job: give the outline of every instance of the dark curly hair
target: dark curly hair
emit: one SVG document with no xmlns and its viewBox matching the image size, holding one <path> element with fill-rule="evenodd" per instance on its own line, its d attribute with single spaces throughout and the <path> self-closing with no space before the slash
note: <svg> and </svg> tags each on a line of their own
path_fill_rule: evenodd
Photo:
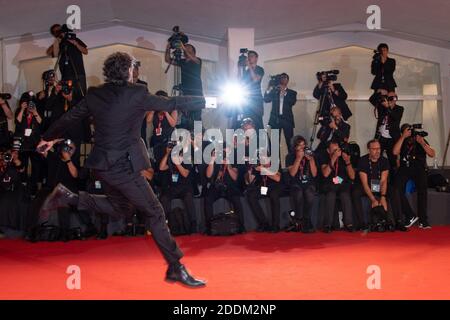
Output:
<svg viewBox="0 0 450 320">
<path fill-rule="evenodd" d="M 129 69 L 133 64 L 135 60 L 133 57 L 126 53 L 122 52 L 116 52 L 107 57 L 104 63 L 103 70 L 103 74 L 105 78 L 105 82 L 109 83 L 120 84 L 124 84 L 128 82 L 129 78 Z"/>
</svg>

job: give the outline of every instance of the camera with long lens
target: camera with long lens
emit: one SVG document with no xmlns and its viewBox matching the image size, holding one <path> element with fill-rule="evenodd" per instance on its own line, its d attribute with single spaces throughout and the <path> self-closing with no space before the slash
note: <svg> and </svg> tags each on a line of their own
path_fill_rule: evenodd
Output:
<svg viewBox="0 0 450 320">
<path fill-rule="evenodd" d="M 172 149 L 177 145 L 177 141 L 172 140 L 167 143 L 167 148 Z"/>
<path fill-rule="evenodd" d="M 50 86 L 50 81 L 55 78 L 55 71 L 53 70 L 48 70 L 44 72 L 42 76 L 43 82 L 44 80 L 45 88 L 46 88 Z"/>
<path fill-rule="evenodd" d="M 172 30 L 173 32 L 173 34 L 171 36 L 168 40 L 168 41 L 170 44 L 170 48 L 173 50 L 181 49 L 182 44 L 184 44 L 188 43 L 189 39 L 188 38 L 184 33 L 180 32 L 180 30 L 179 26 L 174 26 Z"/>
<path fill-rule="evenodd" d="M 76 35 L 72 30 L 68 28 L 67 24 L 63 24 L 61 27 L 61 34 L 65 33 L 64 34 L 63 40 L 72 40 L 76 39 Z"/>
<path fill-rule="evenodd" d="M 372 58 L 374 60 L 378 62 L 381 61 L 381 53 L 377 50 L 372 51 L 374 52 L 374 54 Z"/>
<path fill-rule="evenodd" d="M 36 105 L 34 101 L 32 100 L 31 99 L 28 103 L 28 110 L 31 112 L 36 110 Z"/>
<path fill-rule="evenodd" d="M 61 86 L 61 90 L 63 94 L 68 95 L 72 94 L 73 84 L 72 80 L 65 80 L 67 81 L 62 81 L 60 82 Z"/>
<path fill-rule="evenodd" d="M 8 100 L 11 99 L 12 95 L 11 97 L 11 94 L 7 93 L 0 93 L 0 98 L 4 100 Z"/>
<path fill-rule="evenodd" d="M 411 136 L 414 137 L 419 136 L 423 137 L 427 137 L 429 132 L 423 131 L 423 124 L 413 124 L 409 127 L 411 131 Z"/>
<path fill-rule="evenodd" d="M 7 152 L 3 154 L 2 158 L 5 163 L 8 164 L 12 162 L 12 154 L 8 152 Z"/>
<path fill-rule="evenodd" d="M 332 121 L 332 116 L 330 115 L 323 115 L 325 116 L 320 116 L 318 119 L 319 123 L 320 121 L 323 126 L 328 126 Z"/>
<path fill-rule="evenodd" d="M 238 66 L 241 67 L 246 67 L 246 62 L 248 58 L 248 49 L 246 48 L 241 48 L 240 51 L 240 55 L 238 61 Z"/>
<path fill-rule="evenodd" d="M 329 81 L 337 81 L 337 75 L 341 72 L 338 70 L 331 70 L 327 71 L 320 71 L 316 73 L 316 76 L 318 81 L 322 81 L 322 79 L 324 75 L 326 76 L 324 81 L 328 82 Z"/>
</svg>

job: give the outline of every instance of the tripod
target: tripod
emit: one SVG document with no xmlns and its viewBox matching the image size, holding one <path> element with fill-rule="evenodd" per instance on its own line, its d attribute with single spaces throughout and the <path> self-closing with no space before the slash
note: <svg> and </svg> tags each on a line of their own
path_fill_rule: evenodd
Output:
<svg viewBox="0 0 450 320">
<path fill-rule="evenodd" d="M 315 138 L 316 138 L 317 126 L 320 122 L 322 119 L 322 114 L 325 101 L 329 101 L 330 105 L 330 110 L 335 104 L 330 87 L 324 86 L 322 89 L 322 91 L 317 108 L 313 124 L 313 130 L 310 139 L 310 148 L 312 148 Z"/>
<path fill-rule="evenodd" d="M 72 57 L 68 54 L 67 49 L 68 44 L 66 41 L 68 40 L 61 40 L 65 42 L 63 42 L 63 50 L 60 50 L 57 60 L 53 69 L 54 69 L 55 75 L 58 73 L 56 73 L 58 66 L 59 68 L 59 63 L 61 59 L 64 50 L 65 63 L 66 65 L 68 60 L 70 63 L 75 76 L 75 81 L 78 86 L 82 97 L 85 97 L 85 93 L 81 85 L 81 84 L 77 70 L 73 62 Z M 60 71 L 62 78 L 65 78 L 63 71 L 60 67 Z"/>
</svg>

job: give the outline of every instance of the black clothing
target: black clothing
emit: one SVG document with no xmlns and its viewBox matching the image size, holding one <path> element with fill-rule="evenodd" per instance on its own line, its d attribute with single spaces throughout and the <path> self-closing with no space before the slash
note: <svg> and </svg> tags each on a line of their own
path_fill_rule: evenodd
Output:
<svg viewBox="0 0 450 320">
<path fill-rule="evenodd" d="M 141 137 L 143 140 L 147 148 L 147 124 L 146 117 L 145 115 L 142 123 L 141 132 Z M 136 83 L 139 84 L 144 85 L 145 87 L 149 87 L 148 86 L 147 82 L 143 81 L 139 79 L 137 79 Z"/>
<path fill-rule="evenodd" d="M 80 191 L 78 209 L 88 209 L 113 216 L 133 213 L 133 206 L 145 214 L 147 228 L 151 230 L 154 239 L 169 264 L 177 262 L 183 255 L 168 230 L 163 209 L 146 180 L 141 175 L 141 171 L 150 167 L 150 163 L 145 146 L 140 136 L 141 122 L 146 112 L 151 111 L 171 111 L 177 108 L 184 108 L 196 110 L 204 105 L 204 98 L 182 97 L 167 98 L 150 95 L 144 86 L 127 83 L 120 85 L 108 83 L 99 87 L 91 88 L 83 101 L 68 112 L 55 123 L 50 128 L 44 135 L 44 140 L 49 141 L 59 137 L 72 122 L 79 121 L 89 115 L 93 116 L 96 129 L 94 138 L 95 144 L 89 157 L 86 161 L 85 166 L 94 170 L 95 176 L 101 181 L 105 191 L 105 196 L 93 195 Z"/>
<path fill-rule="evenodd" d="M 295 128 L 294 118 L 292 110 L 297 101 L 297 92 L 290 89 L 286 89 L 286 94 L 283 99 L 283 104 L 281 107 L 281 113 L 280 108 L 281 98 L 278 90 L 274 90 L 265 93 L 264 97 L 264 101 L 267 103 L 272 102 L 272 107 L 269 122 L 268 124 L 270 125 L 272 129 L 283 129 L 284 136 L 289 150 L 290 150 L 290 146 L 291 140 L 293 136 L 293 128 Z"/>
<path fill-rule="evenodd" d="M 241 113 L 242 113 L 241 119 L 239 119 L 239 115 L 237 121 L 239 122 L 245 118 L 252 118 L 256 130 L 263 129 L 263 125 L 264 103 L 263 96 L 261 90 L 261 82 L 264 75 L 264 70 L 261 66 L 256 66 L 254 71 L 257 75 L 261 77 L 259 81 L 253 81 L 251 74 L 249 70 L 244 70 L 242 77 L 242 84 L 246 89 L 248 93 L 248 100 Z"/>
<path fill-rule="evenodd" d="M 85 71 L 82 53 L 78 50 L 76 46 L 71 43 L 67 41 L 61 41 L 59 48 L 60 56 L 59 65 L 60 71 L 62 75 L 62 80 L 75 79 L 75 72 L 79 75 L 85 76 Z M 84 42 L 77 38 L 74 39 L 81 47 L 87 48 L 87 46 Z"/>
<path fill-rule="evenodd" d="M 340 143 L 339 144 L 343 143 L 349 139 L 351 127 L 348 123 L 342 120 L 337 124 L 337 130 L 333 129 L 327 124 L 322 124 L 317 134 L 317 138 L 321 141 L 317 149 L 322 150 L 326 149 L 328 140 Z"/>
<path fill-rule="evenodd" d="M 394 91 L 397 86 L 393 76 L 396 68 L 396 60 L 391 58 L 387 58 L 386 62 L 382 64 L 381 60 L 373 59 L 371 66 L 371 73 L 375 76 L 370 89 L 377 90 L 381 88 L 390 91 Z"/>
<path fill-rule="evenodd" d="M 331 166 L 331 159 L 330 155 L 326 151 L 320 156 L 318 160 L 319 164 L 319 168 L 318 169 L 321 173 L 321 167 L 326 164 L 330 166 L 332 170 L 331 174 L 326 178 L 322 176 L 323 180 L 323 184 L 332 185 L 334 185 L 333 180 L 333 178 L 338 177 L 342 178 L 342 183 L 339 184 L 350 184 L 351 182 L 350 178 L 348 175 L 346 166 L 345 162 L 342 157 L 339 157 L 334 166 Z"/>
<path fill-rule="evenodd" d="M 366 156 L 361 157 L 359 161 L 359 164 L 358 171 L 366 173 L 369 185 L 370 187 L 370 182 L 372 179 L 375 180 L 381 180 L 381 176 L 383 171 L 389 171 L 390 168 L 388 160 L 382 156 L 380 158 L 377 162 L 373 162 L 369 159 L 369 155 L 364 155 Z"/>
<path fill-rule="evenodd" d="M 347 121 L 352 115 L 352 113 L 347 105 L 346 100 L 348 96 L 341 84 L 337 83 L 334 83 L 334 88 L 340 94 L 336 95 L 333 91 L 332 95 L 335 105 L 339 107 L 342 113 L 342 117 Z M 321 89 L 317 84 L 313 92 L 313 96 L 320 101 L 322 94 L 326 93 L 326 97 L 324 98 L 320 115 L 322 117 L 326 117 L 330 115 L 331 103 L 329 99 L 328 100 L 328 95 L 324 84 Z"/>
</svg>

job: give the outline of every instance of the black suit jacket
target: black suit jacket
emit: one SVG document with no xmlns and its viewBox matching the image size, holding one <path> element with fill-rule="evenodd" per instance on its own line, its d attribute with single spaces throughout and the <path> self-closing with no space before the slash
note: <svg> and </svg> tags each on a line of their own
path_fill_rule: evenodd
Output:
<svg viewBox="0 0 450 320">
<path fill-rule="evenodd" d="M 321 140 L 322 142 L 326 142 L 332 132 L 333 134 L 331 140 L 336 141 L 343 142 L 349 138 L 351 126 L 347 123 L 343 121 L 342 121 L 337 125 L 338 129 L 334 130 L 327 125 L 323 125 L 321 126 L 317 135 L 317 138 Z"/>
<path fill-rule="evenodd" d="M 396 68 L 396 60 L 391 58 L 387 58 L 386 62 L 384 64 L 378 60 L 373 60 L 371 66 L 371 72 L 375 77 L 370 88 L 376 90 L 382 88 L 390 91 L 395 89 L 397 86 L 393 76 Z M 384 80 L 382 79 L 384 75 Z"/>
<path fill-rule="evenodd" d="M 335 104 L 341 109 L 342 117 L 347 121 L 352 115 L 352 113 L 347 105 L 346 100 L 348 96 L 342 85 L 339 83 L 334 83 L 334 87 L 337 92 L 338 90 L 338 95 L 331 93 Z M 325 99 L 320 116 L 322 117 L 330 115 L 330 109 L 331 107 L 329 99 Z M 323 90 L 323 86 L 320 90 L 317 84 L 313 92 L 313 95 L 316 99 L 320 100 Z"/>
<path fill-rule="evenodd" d="M 99 170 L 108 170 L 121 158 L 126 157 L 130 159 L 134 172 L 149 168 L 150 164 L 146 148 L 141 138 L 141 126 L 145 113 L 149 111 L 165 111 L 170 112 L 176 109 L 193 110 L 204 108 L 205 102 L 203 97 L 175 97 L 169 98 L 152 95 L 148 92 L 147 88 L 141 85 L 128 83 L 123 85 L 116 85 L 108 83 L 98 87 L 90 88 L 85 98 L 76 106 L 64 115 L 47 130 L 42 139 L 48 141 L 60 137 L 70 125 L 89 116 L 93 116 L 95 129 L 93 150 L 86 162 L 86 167 Z"/>
<path fill-rule="evenodd" d="M 273 128 L 280 128 L 289 127 L 294 128 L 295 126 L 293 113 L 291 108 L 297 103 L 297 92 L 288 88 L 286 91 L 286 95 L 283 100 L 282 115 L 279 114 L 280 104 L 280 97 L 278 91 L 273 90 L 268 93 L 266 92 L 264 96 L 264 101 L 267 103 L 272 102 L 272 107 L 269 121 L 269 125 Z"/>
</svg>

